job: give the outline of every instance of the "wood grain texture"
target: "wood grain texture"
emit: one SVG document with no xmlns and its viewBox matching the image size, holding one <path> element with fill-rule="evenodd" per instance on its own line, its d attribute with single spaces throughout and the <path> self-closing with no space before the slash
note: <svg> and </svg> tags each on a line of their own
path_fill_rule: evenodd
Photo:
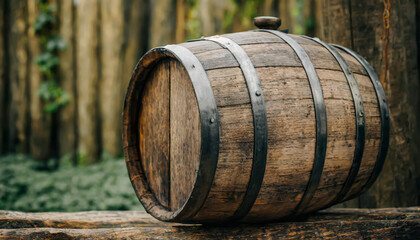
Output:
<svg viewBox="0 0 420 240">
<path fill-rule="evenodd" d="M 161 205 L 165 207 L 170 208 L 170 117 L 170 65 L 169 61 L 162 61 L 150 72 L 146 81 L 141 101 L 139 117 L 139 146 L 142 166 L 145 172 L 150 188 Z"/>
<path fill-rule="evenodd" d="M 235 68 L 228 68 L 221 70 L 211 70 L 207 72 L 215 97 L 218 109 L 220 138 L 218 163 L 212 187 L 205 203 L 200 211 L 194 219 L 199 220 L 203 219 L 215 221 L 234 214 L 245 194 L 251 171 L 254 135 L 253 132 L 253 120 L 248 91 L 246 87 L 246 82 L 239 67 Z"/>
<path fill-rule="evenodd" d="M 58 123 L 59 127 L 58 132 L 58 140 L 59 156 L 63 156 L 69 154 L 75 163 L 77 147 L 76 145 L 77 139 L 77 130 L 76 126 L 77 120 L 77 109 L 76 86 L 76 63 L 75 28 L 75 8 L 72 1 L 61 1 L 58 6 L 59 16 L 59 31 L 60 35 L 67 45 L 66 50 L 59 53 L 60 63 L 58 72 L 60 85 L 70 97 L 70 102 L 64 106 L 61 107 L 58 116 Z"/>
<path fill-rule="evenodd" d="M 100 109 L 101 131 L 101 139 L 103 150 L 112 156 L 116 157 L 121 155 L 121 150 L 122 146 L 121 139 L 121 124 L 122 98 L 122 92 L 118 91 L 123 83 L 120 79 L 123 69 L 122 52 L 124 37 L 123 39 L 124 23 L 124 1 L 120 0 L 106 0 L 100 2 L 101 29 L 100 34 L 100 50 L 101 54 L 100 65 L 100 77 L 99 92 L 100 98 L 99 105 Z"/>
<path fill-rule="evenodd" d="M 222 33 L 226 31 L 226 26 L 223 26 L 225 21 L 226 14 L 232 13 L 236 7 L 239 7 L 244 4 L 238 4 L 238 6 L 235 6 L 236 4 L 230 1 L 218 0 L 203 0 L 198 2 L 198 7 L 200 22 L 200 31 L 203 36 L 209 36 Z M 233 26 L 236 23 L 232 23 Z"/>
<path fill-rule="evenodd" d="M 97 90 L 99 82 L 99 64 L 98 53 L 99 41 L 98 26 L 99 4 L 97 0 L 79 0 L 76 10 L 76 32 L 77 36 L 84 36 L 76 41 L 77 85 L 77 98 L 78 112 L 77 116 L 78 144 L 78 153 L 81 159 L 87 163 L 92 163 L 99 160 L 99 147 L 100 143 L 99 128 L 99 121 L 98 97 Z"/>
<path fill-rule="evenodd" d="M 31 54 L 29 56 L 29 61 L 30 63 L 28 71 L 30 76 L 29 89 L 29 101 L 30 123 L 30 152 L 31 156 L 40 161 L 45 161 L 53 156 L 52 137 L 52 115 L 44 111 L 44 100 L 39 96 L 38 92 L 43 81 L 43 77 L 35 60 L 36 56 L 41 52 L 40 44 L 38 36 L 35 35 L 35 31 L 33 27 L 28 27 L 28 50 Z M 29 26 L 33 26 L 38 16 L 40 10 L 37 3 L 34 1 L 28 1 L 28 22 Z"/>
<path fill-rule="evenodd" d="M 175 38 L 175 33 L 176 11 L 176 4 L 175 0 L 156 0 L 154 1 L 150 1 L 150 9 L 149 9 L 151 16 L 150 21 L 149 48 L 163 45 L 168 44 L 174 42 Z M 160 31 L 153 31 L 157 29 Z"/>
<path fill-rule="evenodd" d="M 145 0 L 126 0 L 124 9 L 124 31 L 123 35 L 125 39 L 123 43 L 123 70 L 120 81 L 122 81 L 121 88 L 121 92 L 125 92 L 127 88 L 130 78 L 139 58 L 147 51 L 147 35 L 143 33 L 148 32 L 148 24 L 149 10 L 148 12 L 149 5 L 149 1 Z"/>
<path fill-rule="evenodd" d="M 181 43 L 185 41 L 186 34 L 187 30 L 187 26 L 186 22 L 188 18 L 188 13 L 189 9 L 186 0 L 177 0 L 176 3 L 176 12 L 175 41 L 177 43 Z"/>
<path fill-rule="evenodd" d="M 10 25 L 8 29 L 8 41 L 9 45 L 8 49 L 9 63 L 9 70 L 8 74 L 9 78 L 9 92 L 12 93 L 10 97 L 9 113 L 8 122 L 9 122 L 8 145 L 9 151 L 14 152 L 18 152 L 29 153 L 29 125 L 30 121 L 29 110 L 29 105 L 27 96 L 29 96 L 28 71 L 28 65 L 30 64 L 27 53 L 28 44 L 27 31 L 28 27 L 27 16 L 27 9 L 28 11 L 27 1 L 22 0 L 8 2 L 9 9 L 8 10 L 8 21 Z"/>
<path fill-rule="evenodd" d="M 199 164 L 200 159 L 201 141 L 201 125 L 198 105 L 191 81 L 187 72 L 180 62 L 171 58 L 169 63 L 170 67 L 170 129 L 168 132 L 170 135 L 170 207 L 173 212 L 182 207 L 184 203 L 188 200 L 194 185 Z"/>
<path fill-rule="evenodd" d="M 0 33 L 3 33 L 0 37 L 0 80 L 0 109 L 2 109 L 2 113 L 0 113 L 0 154 L 6 153 L 7 147 L 6 148 L 7 130 L 7 116 L 8 88 L 9 80 L 6 73 L 7 72 L 6 43 L 6 36 L 7 38 L 5 21 L 6 19 L 6 0 L 0 0 L 0 8 L 1 6 L 0 15 Z"/>
<path fill-rule="evenodd" d="M 239 43 L 249 57 L 257 72 L 264 95 L 267 116 L 268 134 L 268 146 L 266 170 L 259 194 L 252 208 L 243 221 L 247 222 L 264 221 L 271 221 L 289 216 L 299 203 L 306 189 L 313 165 L 316 142 L 316 121 L 312 94 L 305 70 L 293 49 L 281 39 L 272 34 L 260 32 L 243 32 L 223 35 Z M 218 163 L 212 187 L 204 205 L 192 220 L 215 222 L 226 220 L 232 216 L 242 201 L 250 178 L 254 143 L 253 117 L 248 90 L 244 77 L 237 61 L 229 51 L 210 41 L 195 41 L 181 44 L 195 54 L 205 69 L 212 87 L 218 109 L 220 138 Z M 356 142 L 356 125 L 354 104 L 350 88 L 339 64 L 327 49 L 315 42 L 295 35 L 289 35 L 304 48 L 315 68 L 320 81 L 326 106 L 328 131 L 326 157 L 321 180 L 314 195 L 305 212 L 311 212 L 327 207 L 341 190 L 350 170 L 353 160 Z M 376 95 L 366 71 L 357 60 L 347 54 L 341 53 L 356 76 L 365 103 L 366 125 L 366 150 L 362 162 L 361 169 L 348 196 L 358 193 L 371 174 L 379 150 L 380 126 Z M 171 144 L 189 144 L 184 140 L 175 138 L 171 130 Z M 182 191 L 171 190 L 171 199 L 176 193 L 183 195 Z M 180 104 L 171 104 L 171 115 L 170 122 L 175 121 L 172 117 L 172 107 Z M 172 66 L 171 71 L 180 67 Z M 184 162 L 185 168 L 190 165 Z M 171 172 L 173 158 L 171 156 Z"/>
<path fill-rule="evenodd" d="M 420 197 L 419 193 L 420 165 L 418 160 L 420 155 L 420 120 L 420 100 L 418 92 L 420 91 L 419 78 L 418 47 L 416 43 L 416 26 L 418 26 L 418 17 L 416 20 L 416 1 L 404 1 L 396 0 L 392 2 L 390 19 L 391 26 L 390 31 L 388 53 L 389 67 L 385 81 L 385 91 L 390 112 L 391 128 L 389 150 L 383 169 L 376 182 L 367 193 L 358 198 L 353 206 L 366 207 L 407 206 L 418 204 Z M 330 24 L 325 27 L 325 40 L 349 47 L 365 57 L 376 70 L 380 77 L 384 76 L 384 42 L 380 37 L 383 33 L 383 15 L 384 6 L 382 2 L 374 1 L 341 1 L 329 0 L 325 2 L 327 7 L 324 12 L 324 20 Z"/>
<path fill-rule="evenodd" d="M 364 185 L 367 181 L 370 176 L 376 161 L 377 156 L 379 151 L 381 132 L 378 127 L 381 123 L 381 117 L 379 112 L 379 108 L 377 102 L 376 93 L 374 92 L 373 85 L 370 78 L 366 76 L 356 74 L 355 77 L 359 87 L 362 96 L 365 112 L 366 138 L 364 152 L 362 160 L 360 169 L 356 179 L 351 189 L 347 195 L 349 197 L 357 193 Z"/>
<path fill-rule="evenodd" d="M 133 211 L 121 212 L 116 211 L 63 213 L 28 213 L 0 211 L 0 239 L 37 239 L 41 238 L 70 239 L 106 238 L 119 239 L 142 239 L 146 238 L 161 239 L 236 239 L 240 238 L 249 239 L 262 238 L 285 239 L 297 239 L 306 238 L 329 239 L 345 238 L 352 239 L 366 238 L 379 239 L 416 238 L 420 233 L 420 210 L 417 206 L 412 208 L 392 209 L 332 209 L 323 211 L 298 221 L 283 222 L 260 225 L 251 225 L 247 224 L 224 226 L 191 225 L 183 224 L 171 224 L 157 221 L 144 212 L 137 212 Z"/>
</svg>

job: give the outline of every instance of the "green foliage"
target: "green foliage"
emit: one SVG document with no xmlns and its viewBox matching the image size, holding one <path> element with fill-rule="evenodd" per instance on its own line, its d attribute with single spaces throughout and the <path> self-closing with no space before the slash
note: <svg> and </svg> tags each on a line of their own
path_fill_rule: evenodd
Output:
<svg viewBox="0 0 420 240">
<path fill-rule="evenodd" d="M 0 209 L 5 210 L 26 211 L 30 212 L 51 211 L 76 211 L 99 210 L 139 210 L 143 209 L 136 196 L 131 186 L 127 173 L 124 160 L 120 159 L 113 159 L 105 158 L 101 163 L 83 167 L 75 167 L 65 158 L 61 159 L 61 164 L 59 168 L 54 170 L 44 164 L 38 163 L 23 155 L 9 155 L 0 158 Z"/>
<path fill-rule="evenodd" d="M 40 53 L 35 59 L 35 63 L 36 62 L 42 74 L 48 75 L 46 76 L 50 78 L 53 76 L 52 69 L 56 67 L 59 63 L 60 61 L 58 56 L 56 56 L 50 52 L 42 52 L 44 53 Z"/>
<path fill-rule="evenodd" d="M 66 43 L 59 35 L 55 35 L 55 36 L 50 37 L 46 43 L 46 50 L 50 52 L 52 52 L 60 50 L 64 50 L 67 48 L 67 44 Z"/>
<path fill-rule="evenodd" d="M 61 87 L 57 86 L 57 83 L 53 81 L 49 81 L 47 82 L 43 82 L 38 90 L 38 94 L 42 99 L 46 100 L 47 103 L 44 108 L 44 111 L 48 113 L 53 113 L 57 111 L 59 107 L 69 102 L 70 98 L 68 94 Z"/>
<path fill-rule="evenodd" d="M 55 23 L 56 19 L 54 15 L 54 13 L 56 10 L 56 6 L 54 5 L 50 5 L 45 1 L 39 1 L 40 12 L 34 24 L 34 29 L 36 34 L 37 33 L 41 32 L 41 30 L 46 29 L 51 27 L 51 25 Z"/>
<path fill-rule="evenodd" d="M 39 39 L 40 46 L 42 51 L 35 59 L 36 64 L 38 65 L 39 69 L 42 74 L 45 82 L 41 84 L 38 94 L 45 102 L 44 111 L 48 113 L 53 113 L 57 111 L 59 107 L 66 104 L 70 101 L 70 97 L 65 91 L 65 90 L 58 86 L 56 74 L 60 61 L 58 54 L 59 51 L 65 50 L 67 46 L 65 41 L 56 33 L 56 6 L 45 0 L 39 0 L 39 6 L 40 12 L 34 24 L 34 30 Z"/>
</svg>

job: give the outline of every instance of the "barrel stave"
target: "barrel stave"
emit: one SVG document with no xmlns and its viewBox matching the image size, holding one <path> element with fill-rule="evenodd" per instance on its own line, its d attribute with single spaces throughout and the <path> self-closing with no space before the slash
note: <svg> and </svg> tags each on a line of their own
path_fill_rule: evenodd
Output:
<svg viewBox="0 0 420 240">
<path fill-rule="evenodd" d="M 353 196 L 362 189 L 371 175 L 373 169 L 380 149 L 381 127 L 381 118 L 379 110 L 378 101 L 371 80 L 368 76 L 358 74 L 354 74 L 356 79 L 362 96 L 365 111 L 366 131 L 366 135 L 365 146 L 362 160 L 359 172 L 353 185 L 346 197 Z"/>
<path fill-rule="evenodd" d="M 299 58 L 294 51 L 283 39 L 266 32 L 242 32 L 222 35 L 239 44 L 251 60 L 260 81 L 266 108 L 268 136 L 268 146 L 266 168 L 262 185 L 255 203 L 243 221 L 268 221 L 286 217 L 293 214 L 307 188 L 309 178 L 312 172 L 316 143 L 316 122 L 313 97 L 306 73 Z M 217 106 L 220 139 L 217 166 L 210 192 L 197 214 L 189 219 L 194 221 L 209 222 L 228 220 L 240 206 L 246 192 L 250 177 L 253 160 L 254 136 L 253 114 L 247 84 L 237 60 L 230 51 L 213 42 L 203 39 L 179 44 L 192 52 L 202 65 L 210 82 Z M 165 148 L 155 150 L 169 141 L 169 167 L 170 171 L 166 174 L 166 166 L 159 161 L 141 160 L 146 171 L 146 178 L 154 182 L 151 186 L 161 205 L 173 210 L 179 209 L 188 198 L 195 179 L 198 166 L 200 143 L 200 118 L 192 84 L 187 84 L 190 80 L 182 64 L 173 59 L 170 64 L 169 118 L 162 114 L 162 120 L 169 123 L 169 140 L 162 138 L 156 143 L 145 143 L 141 128 L 147 127 L 147 123 L 140 122 L 140 151 L 152 155 L 156 152 L 168 152 Z M 309 212 L 326 207 L 333 202 L 346 180 L 353 162 L 356 140 L 356 122 L 353 98 L 346 78 L 336 59 L 325 47 L 314 41 L 294 35 L 287 35 L 300 44 L 308 55 L 317 73 L 321 86 L 327 114 L 327 144 L 325 161 L 319 185 L 304 212 Z M 381 133 L 381 120 L 375 91 L 364 67 L 352 56 L 342 51 L 338 50 L 354 74 L 363 100 L 366 122 L 366 136 L 364 152 L 359 171 L 353 184 L 346 197 L 353 196 L 359 192 L 370 176 L 378 155 Z M 147 104 L 154 107 L 162 102 L 152 103 L 142 99 L 143 111 L 147 111 Z M 162 128 L 145 135 L 152 135 L 167 128 Z M 164 95 L 151 94 L 148 98 L 156 98 Z M 153 168 L 160 168 L 161 180 L 155 176 L 160 173 Z M 165 190 L 160 190 L 165 183 L 169 188 Z M 194 110 L 188 108 L 192 101 Z M 168 203 L 160 195 L 167 196 Z"/>
<path fill-rule="evenodd" d="M 193 87 L 187 72 L 181 63 L 174 60 L 170 62 L 170 103 L 169 107 L 170 115 L 170 142 L 169 146 L 170 150 L 170 203 L 171 210 L 176 210 L 180 209 L 190 196 L 191 191 L 194 186 L 196 176 L 199 166 L 199 161 L 201 142 L 201 124 L 198 106 Z"/>
</svg>

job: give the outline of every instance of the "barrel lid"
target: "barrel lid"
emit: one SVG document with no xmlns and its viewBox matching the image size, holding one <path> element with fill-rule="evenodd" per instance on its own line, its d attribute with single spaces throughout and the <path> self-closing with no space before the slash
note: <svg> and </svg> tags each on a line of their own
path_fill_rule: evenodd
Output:
<svg viewBox="0 0 420 240">
<path fill-rule="evenodd" d="M 188 199 L 194 184 L 199 163 L 201 139 L 200 130 L 200 116 L 197 102 L 192 85 L 187 72 L 181 63 L 176 58 L 166 58 L 156 64 L 148 74 L 140 102 L 138 135 L 141 158 L 141 162 L 151 190 L 161 205 L 172 211 L 179 210 Z"/>
<path fill-rule="evenodd" d="M 130 81 L 125 100 L 123 118 L 124 122 L 123 137 L 127 167 L 132 184 L 139 199 L 147 211 L 159 220 L 179 222 L 189 220 L 200 210 L 211 188 L 217 164 L 218 153 L 219 127 L 217 109 L 210 83 L 203 67 L 195 55 L 186 48 L 178 45 L 169 45 L 153 49 L 144 55 L 137 65 Z"/>
</svg>

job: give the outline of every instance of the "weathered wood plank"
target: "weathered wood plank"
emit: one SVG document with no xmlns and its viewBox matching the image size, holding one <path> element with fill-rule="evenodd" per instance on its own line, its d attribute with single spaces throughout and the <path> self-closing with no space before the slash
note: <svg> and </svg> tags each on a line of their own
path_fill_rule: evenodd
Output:
<svg viewBox="0 0 420 240">
<path fill-rule="evenodd" d="M 141 162 L 147 178 L 151 189 L 158 201 L 165 207 L 170 207 L 170 143 L 170 92 L 170 62 L 166 60 L 160 63 L 150 72 L 146 81 L 141 102 L 141 107 L 139 115 L 139 146 L 141 157 Z"/>
<path fill-rule="evenodd" d="M 76 31 L 77 39 L 76 43 L 77 69 L 77 98 L 78 112 L 77 116 L 78 142 L 78 151 L 79 157 L 83 162 L 92 163 L 99 160 L 100 143 L 99 132 L 99 122 L 98 97 L 97 90 L 99 82 L 99 64 L 98 53 L 99 41 L 98 26 L 99 4 L 97 0 L 80 0 L 76 6 Z"/>
<path fill-rule="evenodd" d="M 300 202 L 307 188 L 309 179 L 313 170 L 316 141 L 316 121 L 313 97 L 307 74 L 295 50 L 280 38 L 272 34 L 260 32 L 244 32 L 224 35 L 240 43 L 256 70 L 264 96 L 268 135 L 266 168 L 262 184 L 255 202 L 243 222 L 270 221 L 289 216 Z M 220 145 L 216 173 L 208 196 L 199 212 L 192 219 L 196 221 L 219 221 L 233 215 L 243 198 L 250 178 L 251 166 L 254 148 L 254 133 L 253 118 L 247 85 L 237 60 L 229 50 L 209 41 L 201 40 L 180 44 L 192 51 L 206 70 L 215 97 L 219 119 Z M 294 35 L 289 36 L 299 43 L 308 55 L 315 69 L 320 82 L 326 109 L 326 117 L 328 132 L 325 162 L 319 184 L 305 212 L 309 212 L 327 207 L 341 190 L 353 163 L 356 143 L 356 126 L 354 102 L 347 79 L 334 56 L 324 47 L 314 41 Z M 361 64 L 347 53 L 342 55 L 360 83 L 361 93 L 366 107 L 366 149 L 361 170 L 356 177 L 356 183 L 351 193 L 357 193 L 370 176 L 378 151 L 380 132 L 379 116 L 376 96 L 369 78 Z M 171 144 L 181 145 L 187 142 L 176 142 L 171 131 Z M 173 106 L 182 110 L 183 102 L 179 104 L 171 104 L 171 112 Z M 171 169 L 180 169 L 178 165 L 171 164 Z M 185 81 L 182 77 L 178 76 L 178 81 Z M 170 122 L 175 121 L 171 113 Z M 179 84 L 176 79 L 170 81 Z M 150 96 L 143 95 L 143 99 Z M 175 70 L 175 66 L 169 70 Z"/>
<path fill-rule="evenodd" d="M 59 156 L 63 156 L 67 154 L 71 154 L 72 160 L 75 161 L 76 153 L 77 130 L 76 125 L 77 118 L 76 115 L 77 104 L 76 93 L 76 66 L 75 53 L 76 49 L 75 44 L 75 10 L 73 1 L 61 1 L 59 4 L 59 29 L 60 35 L 67 45 L 66 50 L 59 53 L 60 60 L 59 71 L 59 85 L 66 91 L 70 98 L 70 102 L 60 108 L 58 115 L 58 136 Z"/>
<path fill-rule="evenodd" d="M 128 211 L 124 212 L 88 212 L 66 213 L 28 213 L 0 211 L 0 238 L 5 239 L 28 238 L 26 239 L 43 238 L 77 239 L 98 238 L 122 239 L 126 238 L 137 239 L 147 238 L 162 239 L 188 239 L 197 238 L 202 239 L 219 238 L 230 239 L 275 238 L 290 239 L 313 238 L 331 239 L 344 238 L 353 239 L 358 238 L 385 239 L 407 238 L 416 239 L 420 234 L 420 207 L 397 209 L 328 209 L 302 219 L 294 221 L 252 225 L 248 224 L 221 226 L 174 224 L 160 222 L 143 212 Z"/>
<path fill-rule="evenodd" d="M 157 0 L 153 1 L 150 1 L 150 12 L 151 16 L 150 21 L 149 48 L 156 47 L 162 45 L 173 43 L 175 39 L 176 6 L 174 0 Z"/>
<path fill-rule="evenodd" d="M 27 31 L 28 27 L 27 16 L 27 9 L 28 11 L 27 1 L 21 0 L 16 1 L 9 1 L 8 4 L 9 9 L 5 10 L 8 12 L 8 21 L 10 25 L 8 28 L 8 41 L 9 45 L 7 49 L 8 51 L 9 70 L 8 75 L 10 84 L 9 85 L 10 100 L 8 122 L 9 123 L 8 144 L 9 151 L 13 152 L 17 151 L 18 152 L 29 153 L 29 128 L 28 126 L 30 121 L 29 112 L 29 105 L 27 96 L 29 96 L 28 73 L 28 65 L 30 64 L 27 51 L 28 45 Z"/>
<path fill-rule="evenodd" d="M 36 1 L 28 1 L 28 17 L 27 21 L 29 26 L 27 32 L 28 37 L 29 65 L 28 71 L 29 75 L 29 99 L 30 125 L 30 144 L 29 148 L 31 156 L 40 161 L 45 161 L 52 156 L 53 149 L 51 144 L 52 138 L 51 132 L 52 130 L 52 116 L 44 111 L 44 100 L 39 96 L 38 91 L 43 81 L 43 77 L 35 60 L 36 56 L 41 53 L 42 50 L 40 44 L 39 37 L 35 35 L 35 31 L 34 27 L 35 21 L 38 16 L 40 10 Z"/>
<path fill-rule="evenodd" d="M 120 0 L 105 0 L 100 2 L 100 13 L 101 17 L 100 32 L 100 50 L 101 54 L 100 65 L 100 76 L 99 89 L 100 99 L 99 104 L 100 110 L 101 132 L 101 140 L 103 151 L 104 151 L 115 157 L 120 156 L 122 147 L 121 136 L 121 113 L 123 104 L 122 99 L 122 91 L 120 91 L 122 82 L 120 78 L 123 70 L 122 52 L 124 37 L 123 39 L 124 23 L 124 1 Z"/>
<path fill-rule="evenodd" d="M 219 155 L 218 163 L 212 187 L 208 197 L 200 212 L 195 217 L 195 219 L 210 218 L 217 220 L 224 216 L 231 216 L 238 207 L 246 191 L 252 164 L 254 133 L 253 118 L 249 95 L 244 77 L 240 68 L 234 68 L 214 70 L 207 71 L 208 75 L 215 97 L 218 108 L 220 136 Z"/>
<path fill-rule="evenodd" d="M 2 109 L 0 115 L 0 154 L 5 154 L 6 150 L 7 122 L 7 111 L 8 93 L 7 95 L 8 89 L 8 82 L 9 80 L 6 74 L 7 71 L 6 48 L 5 42 L 7 37 L 5 20 L 7 15 L 6 0 L 0 0 L 0 34 L 1 32 L 0 41 L 0 100 L 0 109 Z"/>
<path fill-rule="evenodd" d="M 134 69 L 139 59 L 146 51 L 148 49 L 147 44 L 148 35 L 144 33 L 148 32 L 149 0 L 125 0 L 124 3 L 124 16 L 125 14 L 124 23 L 124 31 L 123 36 L 124 40 L 123 45 L 123 69 L 120 81 L 122 81 L 121 88 L 121 92 L 125 93 L 127 89 L 128 83 Z"/>
<path fill-rule="evenodd" d="M 418 18 L 416 18 L 416 1 L 404 1 L 398 0 L 392 1 L 390 20 L 388 55 L 388 64 L 387 75 L 385 79 L 384 62 L 384 53 L 385 41 L 381 37 L 384 33 L 383 19 L 384 3 L 379 1 L 352 1 L 324 0 L 324 24 L 325 40 L 351 48 L 369 61 L 383 81 L 389 108 L 391 125 L 389 151 L 383 169 L 376 182 L 367 192 L 358 199 L 358 206 L 363 207 L 406 206 L 418 204 L 420 197 L 419 192 L 420 165 L 418 160 L 420 155 L 420 142 L 419 125 L 420 113 L 419 109 L 420 103 L 419 93 L 420 89 L 419 80 L 418 46 L 416 44 L 416 25 L 418 28 Z"/>
<path fill-rule="evenodd" d="M 193 87 L 191 81 L 187 72 L 180 62 L 171 58 L 170 65 L 170 130 L 165 134 L 169 134 L 170 144 L 170 207 L 172 211 L 179 210 L 187 200 L 194 186 L 200 158 L 201 142 L 201 125 L 198 105 Z"/>
</svg>

